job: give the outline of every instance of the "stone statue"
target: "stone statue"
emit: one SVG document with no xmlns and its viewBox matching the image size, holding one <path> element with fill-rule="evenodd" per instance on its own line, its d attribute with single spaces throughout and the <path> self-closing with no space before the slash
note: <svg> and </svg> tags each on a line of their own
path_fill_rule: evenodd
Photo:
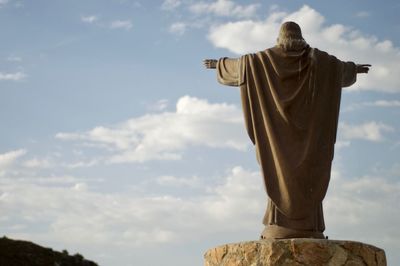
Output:
<svg viewBox="0 0 400 266">
<path fill-rule="evenodd" d="M 255 147 L 257 158 L 261 168 L 268 197 L 268 205 L 263 221 L 265 228 L 261 235 L 263 239 L 306 238 L 324 238 L 323 233 L 325 229 L 322 204 L 329 183 L 335 143 L 342 87 L 350 86 L 356 82 L 357 73 L 368 73 L 370 64 L 357 65 L 352 62 L 344 62 L 329 54 L 309 46 L 303 38 L 299 25 L 294 22 L 286 22 L 282 24 L 276 46 L 253 54 L 246 54 L 237 59 L 226 58 L 204 60 L 205 68 L 216 69 L 218 80 L 221 84 L 240 87 L 242 105 L 247 132 Z"/>
</svg>

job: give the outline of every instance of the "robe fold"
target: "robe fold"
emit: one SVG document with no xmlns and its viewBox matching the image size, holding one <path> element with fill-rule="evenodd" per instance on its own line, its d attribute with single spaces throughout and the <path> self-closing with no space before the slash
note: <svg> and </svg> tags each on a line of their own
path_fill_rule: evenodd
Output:
<svg viewBox="0 0 400 266">
<path fill-rule="evenodd" d="M 325 196 L 330 178 L 331 168 L 334 152 L 341 94 L 341 88 L 352 85 L 356 80 L 356 65 L 352 62 L 342 62 L 335 57 L 317 49 L 308 47 L 300 51 L 292 51 L 286 52 L 277 46 L 254 54 L 244 55 L 238 59 L 220 58 L 217 64 L 217 79 L 221 84 L 240 87 L 245 124 L 249 137 L 255 146 L 257 158 L 261 168 L 270 202 L 263 224 L 276 224 L 302 230 L 324 231 L 322 209 L 322 201 Z"/>
</svg>

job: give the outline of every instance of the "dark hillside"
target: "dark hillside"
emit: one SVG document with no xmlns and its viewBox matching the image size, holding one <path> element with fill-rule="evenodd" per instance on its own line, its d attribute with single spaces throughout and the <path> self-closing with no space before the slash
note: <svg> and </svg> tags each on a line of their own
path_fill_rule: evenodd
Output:
<svg viewBox="0 0 400 266">
<path fill-rule="evenodd" d="M 18 240 L 14 240 L 4 237 L 0 239 L 0 266 L 97 266 L 97 264 L 91 261 L 86 260 L 81 254 L 69 255 L 67 251 L 60 252 L 52 250 L 51 248 L 46 248 L 38 245 L 31 242 Z"/>
</svg>

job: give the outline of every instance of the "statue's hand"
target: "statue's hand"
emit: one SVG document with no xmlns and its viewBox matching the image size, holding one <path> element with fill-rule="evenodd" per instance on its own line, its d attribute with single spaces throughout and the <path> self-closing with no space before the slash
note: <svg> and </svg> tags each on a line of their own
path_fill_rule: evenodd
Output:
<svg viewBox="0 0 400 266">
<path fill-rule="evenodd" d="M 357 73 L 368 73 L 369 69 L 372 66 L 369 64 L 357 64 L 356 67 Z"/>
<path fill-rule="evenodd" d="M 215 69 L 217 65 L 217 63 L 218 61 L 214 59 L 206 59 L 204 60 L 203 61 L 203 65 L 208 69 Z"/>
</svg>

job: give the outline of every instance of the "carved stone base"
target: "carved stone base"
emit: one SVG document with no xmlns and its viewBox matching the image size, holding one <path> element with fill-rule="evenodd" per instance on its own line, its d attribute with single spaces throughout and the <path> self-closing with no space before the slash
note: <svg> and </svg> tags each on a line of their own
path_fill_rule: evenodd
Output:
<svg viewBox="0 0 400 266">
<path fill-rule="evenodd" d="M 295 239 L 267 240 L 253 241 L 229 244 L 224 245 L 208 250 L 205 254 L 205 266 L 274 266 L 279 265 L 296 266 L 311 265 L 315 266 L 322 265 L 336 266 L 343 265 L 350 266 L 363 265 L 386 266 L 386 261 L 385 252 L 381 249 L 370 245 L 352 241 L 329 240 L 302 238 Z"/>
</svg>

